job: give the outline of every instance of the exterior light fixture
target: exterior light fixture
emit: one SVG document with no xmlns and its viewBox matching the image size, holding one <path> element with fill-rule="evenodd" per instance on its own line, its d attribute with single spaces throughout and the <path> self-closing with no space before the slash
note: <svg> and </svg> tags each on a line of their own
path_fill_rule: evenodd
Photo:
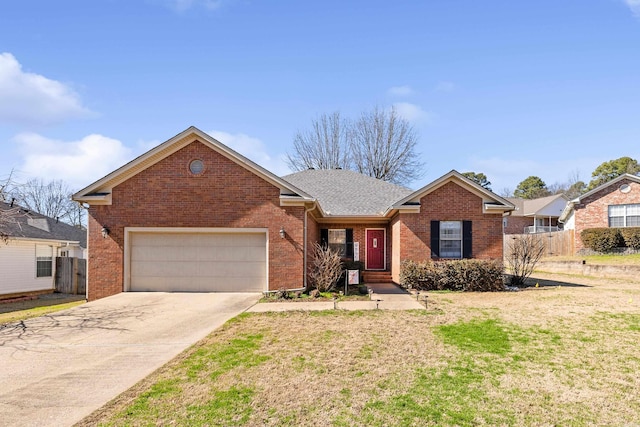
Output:
<svg viewBox="0 0 640 427">
<path fill-rule="evenodd" d="M 286 234 L 284 227 L 282 226 L 280 230 L 279 229 L 279 234 L 280 238 L 284 239 Z"/>
<path fill-rule="evenodd" d="M 101 230 L 101 233 L 102 237 L 106 239 L 110 233 L 110 230 L 105 226 L 103 226 Z"/>
</svg>

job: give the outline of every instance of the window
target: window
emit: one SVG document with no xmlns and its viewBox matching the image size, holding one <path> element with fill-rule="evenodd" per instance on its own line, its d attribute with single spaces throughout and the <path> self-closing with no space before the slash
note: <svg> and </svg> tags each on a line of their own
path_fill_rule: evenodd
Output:
<svg viewBox="0 0 640 427">
<path fill-rule="evenodd" d="M 454 258 L 458 259 L 462 258 L 462 225 L 460 221 L 440 221 L 440 258 Z"/>
<path fill-rule="evenodd" d="M 611 227 L 635 227 L 640 226 L 640 204 L 629 204 L 625 205 L 611 205 L 608 207 L 609 225 Z"/>
<path fill-rule="evenodd" d="M 195 159 L 190 162 L 189 167 L 191 173 L 195 175 L 201 175 L 204 170 L 204 165 L 203 161 L 199 159 Z"/>
<path fill-rule="evenodd" d="M 344 258 L 346 255 L 346 242 L 347 244 L 346 235 L 346 229 L 328 229 L 328 242 L 329 248 L 338 253 L 341 258 Z"/>
<path fill-rule="evenodd" d="M 353 250 L 353 229 L 348 228 L 346 229 L 320 229 L 321 244 L 325 247 L 328 247 L 337 252 L 341 258 L 353 258 L 354 255 Z"/>
<path fill-rule="evenodd" d="M 473 222 L 468 220 L 458 221 L 442 221 L 432 220 L 430 226 L 430 242 L 431 258 L 435 260 L 445 258 L 459 259 L 464 258 L 473 258 L 473 250 Z"/>
<path fill-rule="evenodd" d="M 40 245 L 36 245 L 36 277 L 52 277 L 52 247 L 48 246 Z"/>
</svg>

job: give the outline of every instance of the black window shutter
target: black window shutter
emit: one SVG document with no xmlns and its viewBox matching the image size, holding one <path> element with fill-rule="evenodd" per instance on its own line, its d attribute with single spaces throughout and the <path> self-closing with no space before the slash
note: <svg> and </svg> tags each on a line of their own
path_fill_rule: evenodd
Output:
<svg viewBox="0 0 640 427">
<path fill-rule="evenodd" d="M 353 229 L 346 229 L 346 258 L 353 258 L 354 254 L 353 243 Z"/>
<path fill-rule="evenodd" d="M 439 258 L 440 228 L 440 221 L 431 221 L 431 257 L 435 259 L 435 258 Z"/>
<path fill-rule="evenodd" d="M 323 248 L 327 248 L 328 246 L 328 229 L 321 229 L 320 232 L 320 243 Z"/>
<path fill-rule="evenodd" d="M 462 245 L 463 247 L 463 258 L 472 258 L 472 221 L 463 221 L 462 233 L 463 237 Z"/>
</svg>

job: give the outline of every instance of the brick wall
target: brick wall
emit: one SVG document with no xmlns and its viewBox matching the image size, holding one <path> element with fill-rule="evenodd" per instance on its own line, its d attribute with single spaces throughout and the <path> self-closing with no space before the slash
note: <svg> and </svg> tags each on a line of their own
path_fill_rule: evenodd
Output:
<svg viewBox="0 0 640 427">
<path fill-rule="evenodd" d="M 365 235 L 366 229 L 384 229 L 386 234 L 385 250 L 386 264 L 387 269 L 390 269 L 391 255 L 391 243 L 388 225 L 386 222 L 379 222 L 381 223 L 363 224 L 344 223 L 332 224 L 319 224 L 317 229 L 345 229 L 349 228 L 353 229 L 353 242 L 359 242 L 359 260 L 364 263 L 366 258 L 366 237 Z M 317 242 L 321 239 L 318 233 Z"/>
<path fill-rule="evenodd" d="M 201 143 L 196 141 L 127 180 L 113 189 L 111 206 L 91 206 L 89 210 L 89 246 L 88 279 L 89 299 L 94 300 L 123 291 L 124 281 L 124 227 L 223 227 L 268 228 L 269 262 L 269 289 L 275 290 L 281 287 L 298 288 L 303 286 L 303 207 L 279 207 L 279 189 Z M 193 176 L 188 169 L 190 161 L 197 158 L 204 162 L 205 170 L 201 175 Z M 102 238 L 100 231 L 104 224 L 111 230 L 107 239 Z M 286 231 L 286 239 L 281 239 L 278 232 L 282 226 Z"/>
<path fill-rule="evenodd" d="M 504 234 L 524 234 L 524 228 L 529 226 L 533 226 L 534 220 L 533 218 L 525 217 L 520 217 L 510 216 L 506 218 L 507 225 L 504 228 Z"/>
<path fill-rule="evenodd" d="M 534 217 L 526 217 L 510 216 L 506 218 L 507 224 L 504 230 L 504 234 L 523 234 L 525 227 L 530 227 L 534 225 Z M 544 218 L 540 217 L 538 218 L 544 221 L 544 226 L 558 226 L 557 218 L 551 218 L 550 224 L 548 216 Z"/>
<path fill-rule="evenodd" d="M 613 185 L 606 187 L 590 196 L 581 200 L 580 204 L 574 206 L 575 212 L 575 229 L 576 251 L 584 248 L 580 236 L 581 231 L 588 228 L 608 227 L 608 205 L 615 205 L 640 203 L 640 184 L 626 179 L 624 179 Z M 622 184 L 628 184 L 632 190 L 627 193 L 622 193 L 619 189 Z"/>
<path fill-rule="evenodd" d="M 409 259 L 420 262 L 431 259 L 430 238 L 431 238 L 430 225 L 431 220 L 446 221 L 455 221 L 472 220 L 472 258 L 489 259 L 502 259 L 503 250 L 502 245 L 502 214 L 482 214 L 482 199 L 453 182 L 449 182 L 420 199 L 421 207 L 421 213 L 399 213 L 401 246 L 400 255 L 401 260 Z"/>
</svg>

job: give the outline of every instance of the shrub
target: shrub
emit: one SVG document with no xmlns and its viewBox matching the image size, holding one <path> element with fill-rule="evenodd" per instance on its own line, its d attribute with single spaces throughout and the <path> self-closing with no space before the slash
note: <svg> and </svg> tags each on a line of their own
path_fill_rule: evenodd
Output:
<svg viewBox="0 0 640 427">
<path fill-rule="evenodd" d="M 501 263 L 497 261 L 492 261 L 469 259 L 461 260 L 417 263 L 409 260 L 402 262 L 400 276 L 401 286 L 409 289 L 428 290 L 484 291 L 499 291 L 504 290 L 503 279 L 503 273 L 504 269 Z"/>
<path fill-rule="evenodd" d="M 339 254 L 328 247 L 324 247 L 316 242 L 314 245 L 314 254 L 311 269 L 309 276 L 311 283 L 318 291 L 323 292 L 331 291 L 335 286 L 337 281 L 341 276 L 343 271 L 342 264 Z"/>
<path fill-rule="evenodd" d="M 626 228 L 619 229 L 624 242 L 625 246 L 629 247 L 635 250 L 640 250 L 640 227 L 630 227 Z"/>
<path fill-rule="evenodd" d="M 285 300 L 290 298 L 290 296 L 288 290 L 283 287 L 280 287 L 275 293 L 275 297 L 276 299 Z"/>
<path fill-rule="evenodd" d="M 512 275 L 510 281 L 511 285 L 518 286 L 522 286 L 533 271 L 535 266 L 542 256 L 545 248 L 543 241 L 534 235 L 527 234 L 519 237 L 514 237 L 508 246 L 508 252 L 505 256 Z"/>
<path fill-rule="evenodd" d="M 623 240 L 619 228 L 592 228 L 583 230 L 580 235 L 584 246 L 598 252 L 609 252 L 618 247 L 623 246 Z"/>
</svg>

